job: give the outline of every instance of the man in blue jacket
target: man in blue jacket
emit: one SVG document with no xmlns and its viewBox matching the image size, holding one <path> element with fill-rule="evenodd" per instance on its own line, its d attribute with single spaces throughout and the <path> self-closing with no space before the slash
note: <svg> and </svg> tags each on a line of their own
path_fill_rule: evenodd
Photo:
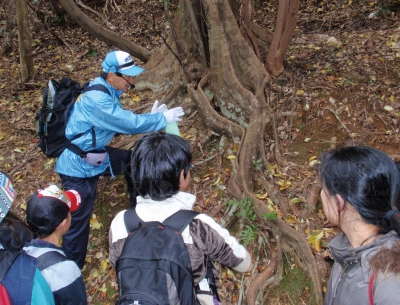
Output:
<svg viewBox="0 0 400 305">
<path fill-rule="evenodd" d="M 92 81 L 89 86 L 102 84 L 110 93 L 97 90 L 87 91 L 80 96 L 73 107 L 67 124 L 65 134 L 73 143 L 88 154 L 84 158 L 68 149 L 61 154 L 56 164 L 56 170 L 61 177 L 62 185 L 65 190 L 76 190 L 81 196 L 81 207 L 71 214 L 72 218 L 71 227 L 67 234 L 63 238 L 63 249 L 67 257 L 75 261 L 80 268 L 84 267 L 88 241 L 90 219 L 95 199 L 99 176 L 125 175 L 127 182 L 132 207 L 136 205 L 136 196 L 130 176 L 130 151 L 107 146 L 116 133 L 123 134 L 138 134 L 156 131 L 166 128 L 167 123 L 180 121 L 184 113 L 182 107 L 168 109 L 166 105 L 158 106 L 158 100 L 154 103 L 151 113 L 137 114 L 122 108 L 119 98 L 125 92 L 134 87 L 134 78 L 145 70 L 135 65 L 130 55 L 122 51 L 113 51 L 107 54 L 102 63 L 103 73 Z"/>
</svg>

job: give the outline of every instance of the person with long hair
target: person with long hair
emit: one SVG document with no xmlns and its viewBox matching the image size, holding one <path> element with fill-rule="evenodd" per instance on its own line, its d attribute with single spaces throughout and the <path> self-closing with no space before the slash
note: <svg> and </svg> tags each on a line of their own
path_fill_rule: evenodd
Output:
<svg viewBox="0 0 400 305">
<path fill-rule="evenodd" d="M 367 147 L 353 146 L 325 152 L 320 159 L 319 172 L 322 187 L 321 196 L 324 213 L 331 224 L 339 227 L 342 231 L 329 242 L 328 247 L 334 262 L 324 300 L 324 305 L 344 305 L 371 304 L 380 305 L 399 304 L 400 278 L 400 266 L 398 258 L 400 257 L 400 214 L 396 206 L 399 194 L 399 173 L 393 160 L 385 153 L 377 149 Z"/>
<path fill-rule="evenodd" d="M 32 233 L 28 226 L 14 213 L 11 210 L 16 201 L 16 192 L 11 177 L 4 173 L 0 172 L 0 272 L 4 277 L 1 282 L 8 294 L 1 291 L 0 296 L 0 304 L 5 304 L 9 301 L 14 305 L 24 305 L 28 304 L 35 305 L 51 305 L 55 304 L 53 294 L 49 286 L 39 270 L 36 266 L 36 260 L 28 255 L 22 250 L 25 243 L 31 241 L 32 237 Z"/>
</svg>

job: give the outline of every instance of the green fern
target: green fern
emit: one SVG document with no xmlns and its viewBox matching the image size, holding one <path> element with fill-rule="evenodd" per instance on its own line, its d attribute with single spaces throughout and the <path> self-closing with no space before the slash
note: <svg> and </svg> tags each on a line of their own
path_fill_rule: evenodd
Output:
<svg viewBox="0 0 400 305">
<path fill-rule="evenodd" d="M 248 197 L 245 198 L 238 201 L 237 199 L 232 199 L 226 203 L 230 206 L 238 205 L 237 206 L 237 211 L 236 216 L 252 221 L 256 220 L 256 215 L 253 209 L 252 203 L 252 199 Z"/>
<path fill-rule="evenodd" d="M 256 224 L 255 226 L 245 225 L 245 228 L 241 233 L 240 237 L 243 244 L 246 248 L 251 242 L 254 242 L 256 235 L 258 226 Z"/>
<path fill-rule="evenodd" d="M 264 213 L 260 215 L 265 219 L 272 220 L 277 220 L 278 218 L 278 216 L 276 212 L 272 212 L 268 213 Z"/>
</svg>

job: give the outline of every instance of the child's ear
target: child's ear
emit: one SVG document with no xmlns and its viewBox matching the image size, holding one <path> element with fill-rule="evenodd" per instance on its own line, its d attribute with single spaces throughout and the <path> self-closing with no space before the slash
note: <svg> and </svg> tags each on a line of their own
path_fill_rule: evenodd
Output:
<svg viewBox="0 0 400 305">
<path fill-rule="evenodd" d="M 57 230 L 57 229 L 61 231 L 62 235 L 63 235 L 69 230 L 70 226 L 70 221 L 68 221 L 68 217 L 64 219 L 59 225 L 56 230 Z"/>
</svg>

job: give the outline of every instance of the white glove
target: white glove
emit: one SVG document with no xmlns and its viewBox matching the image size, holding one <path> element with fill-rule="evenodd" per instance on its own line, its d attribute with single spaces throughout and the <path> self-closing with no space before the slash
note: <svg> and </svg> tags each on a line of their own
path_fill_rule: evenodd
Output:
<svg viewBox="0 0 400 305">
<path fill-rule="evenodd" d="M 181 117 L 185 114 L 183 108 L 181 107 L 178 107 L 170 109 L 163 113 L 166 119 L 166 122 L 169 123 L 180 121 L 182 121 L 182 119 Z"/>
<path fill-rule="evenodd" d="M 158 105 L 159 101 L 157 100 L 156 100 L 153 105 L 152 107 L 151 114 L 159 113 L 160 112 L 162 113 L 168 110 L 168 109 L 167 105 L 163 104 L 159 106 Z"/>
</svg>

